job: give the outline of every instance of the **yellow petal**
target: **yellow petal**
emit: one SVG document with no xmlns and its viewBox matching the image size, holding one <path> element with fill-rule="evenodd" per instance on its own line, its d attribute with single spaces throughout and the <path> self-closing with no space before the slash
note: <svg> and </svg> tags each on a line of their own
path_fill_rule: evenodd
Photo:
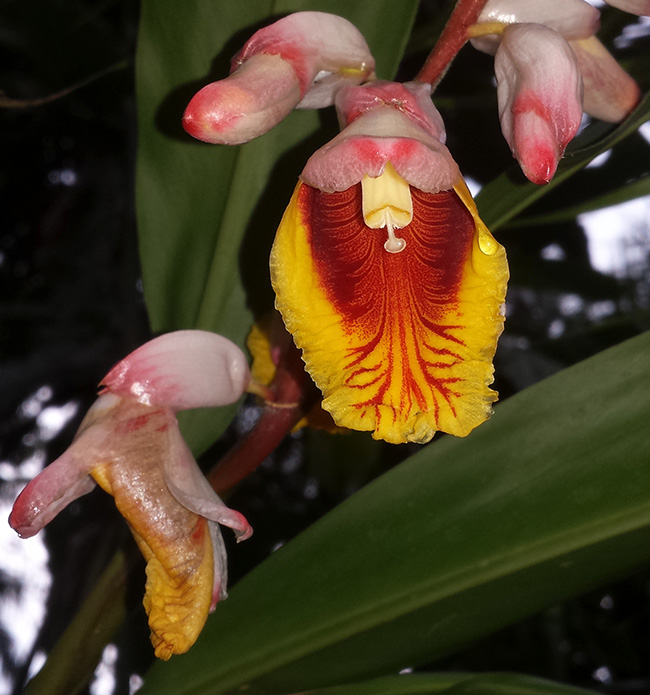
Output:
<svg viewBox="0 0 650 695">
<path fill-rule="evenodd" d="M 185 508 L 170 494 L 158 463 L 167 452 L 167 439 L 161 435 L 168 428 L 171 415 L 162 409 L 122 400 L 113 413 L 115 437 L 119 440 L 119 455 L 107 456 L 107 462 L 92 470 L 91 475 L 102 488 L 114 497 L 117 508 L 127 521 L 146 562 L 147 583 L 143 603 L 148 615 L 152 641 L 156 656 L 162 659 L 187 651 L 196 640 L 209 614 L 213 593 L 213 551 L 206 520 Z"/>
<path fill-rule="evenodd" d="M 271 255 L 271 275 L 279 311 L 302 353 L 308 371 L 324 395 L 323 407 L 331 413 L 337 425 L 373 432 L 373 437 L 395 443 L 427 441 L 439 430 L 463 437 L 488 417 L 497 394 L 488 388 L 493 379 L 492 359 L 503 324 L 503 305 L 508 274 L 505 252 L 481 222 L 470 194 L 461 180 L 454 190 L 433 194 L 410 188 L 413 204 L 413 220 L 399 232 L 407 244 L 399 253 L 388 253 L 384 247 L 387 231 L 368 228 L 363 219 L 361 183 L 341 192 L 326 193 L 299 182 L 280 225 Z"/>
<path fill-rule="evenodd" d="M 276 366 L 273 361 L 271 353 L 272 349 L 271 341 L 272 317 L 269 317 L 264 320 L 254 323 L 247 338 L 246 345 L 252 357 L 251 372 L 252 379 L 266 386 L 270 385 L 274 378 L 277 370 Z"/>
</svg>

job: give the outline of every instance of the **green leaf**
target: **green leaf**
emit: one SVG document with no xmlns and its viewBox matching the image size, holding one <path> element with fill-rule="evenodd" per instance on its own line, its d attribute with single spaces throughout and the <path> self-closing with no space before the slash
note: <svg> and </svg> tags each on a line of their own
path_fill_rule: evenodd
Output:
<svg viewBox="0 0 650 695">
<path fill-rule="evenodd" d="M 510 695 L 587 695 L 593 692 L 522 675 L 505 673 L 483 674 L 438 673 L 436 674 L 423 674 L 390 676 L 368 681 L 308 691 L 301 695 L 446 695 Z"/>
<path fill-rule="evenodd" d="M 418 3 L 414 0 L 351 3 L 340 0 L 249 0 L 239 3 L 204 0 L 144 0 L 142 7 L 136 66 L 138 108 L 137 213 L 144 293 L 153 332 L 197 328 L 219 332 L 242 346 L 255 316 L 270 310 L 273 304 L 268 271 L 268 256 L 276 228 L 307 158 L 337 132 L 332 108 L 325 118 L 329 128 L 319 136 L 320 113 L 298 110 L 267 134 L 241 147 L 214 146 L 195 141 L 181 129 L 182 114 L 192 95 L 208 82 L 228 76 L 230 59 L 255 29 L 285 13 L 300 10 L 317 10 L 338 13 L 353 22 L 364 34 L 376 58 L 378 74 L 388 78 L 395 73 L 410 31 Z M 183 414 L 183 433 L 196 451 L 210 444 L 230 421 L 234 408 Z"/>
<path fill-rule="evenodd" d="M 197 644 L 188 654 L 152 668 L 141 693 L 214 695 L 244 691 L 251 694 L 293 692 L 392 673 L 442 657 L 493 631 L 552 604 L 635 570 L 650 558 L 650 439 L 646 434 L 650 408 L 650 333 L 646 333 L 542 382 L 499 405 L 493 419 L 464 439 L 442 438 L 366 487 L 273 555 L 240 582 L 210 620 Z"/>
<path fill-rule="evenodd" d="M 103 649 L 122 623 L 126 615 L 126 580 L 128 569 L 128 560 L 120 550 L 115 555 L 83 604 L 83 609 L 77 614 L 49 654 L 47 660 L 41 670 L 27 684 L 23 695 L 75 695 L 86 687 L 91 678 Z"/>
<path fill-rule="evenodd" d="M 592 198 L 586 202 L 545 214 L 527 216 L 516 220 L 516 227 L 520 228 L 558 223 L 572 220 L 582 213 L 593 211 L 633 200 L 640 197 L 650 195 L 650 174 L 603 194 Z"/>
<path fill-rule="evenodd" d="M 560 162 L 556 174 L 549 184 L 541 186 L 526 181 L 518 166 L 514 166 L 481 189 L 476 199 L 482 218 L 492 231 L 497 229 L 580 170 L 596 157 L 636 131 L 650 116 L 650 94 L 648 94 L 626 120 L 613 130 L 606 124 L 595 122 L 575 140 L 564 159 Z"/>
</svg>

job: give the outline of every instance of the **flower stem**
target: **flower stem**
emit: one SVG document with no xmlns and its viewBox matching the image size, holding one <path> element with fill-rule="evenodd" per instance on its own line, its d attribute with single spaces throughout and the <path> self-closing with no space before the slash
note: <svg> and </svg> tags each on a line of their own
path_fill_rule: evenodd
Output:
<svg viewBox="0 0 650 695">
<path fill-rule="evenodd" d="M 278 367 L 272 384 L 268 391 L 275 399 L 265 398 L 261 417 L 249 432 L 244 435 L 216 465 L 207 476 L 210 483 L 221 497 L 257 468 L 313 406 L 318 397 L 318 391 L 306 374 L 298 349 L 290 341 L 284 346 L 282 359 Z"/>
<path fill-rule="evenodd" d="M 443 31 L 417 76 L 415 77 L 415 81 L 431 84 L 433 91 L 444 76 L 454 58 L 467 41 L 469 37 L 468 31 L 470 27 L 476 23 L 483 8 L 488 0 L 458 0 L 456 5 Z"/>
</svg>

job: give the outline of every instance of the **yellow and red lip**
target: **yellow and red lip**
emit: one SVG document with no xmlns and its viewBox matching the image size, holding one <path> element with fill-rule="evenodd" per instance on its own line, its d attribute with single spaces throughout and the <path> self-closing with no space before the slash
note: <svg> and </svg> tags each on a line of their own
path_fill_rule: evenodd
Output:
<svg viewBox="0 0 650 695">
<path fill-rule="evenodd" d="M 373 437 L 395 443 L 428 441 L 439 430 L 463 437 L 489 416 L 497 394 L 488 388 L 493 379 L 492 359 L 503 324 L 503 305 L 508 274 L 505 252 L 480 220 L 469 191 L 460 179 L 452 189 L 429 194 L 410 186 L 413 219 L 398 232 L 407 244 L 398 252 L 387 252 L 385 230 L 369 228 L 364 217 L 361 182 L 339 192 L 328 193 L 299 182 L 278 230 L 271 257 L 271 272 L 277 307 L 302 354 L 308 371 L 324 395 L 323 406 L 340 426 L 373 432 Z"/>
</svg>

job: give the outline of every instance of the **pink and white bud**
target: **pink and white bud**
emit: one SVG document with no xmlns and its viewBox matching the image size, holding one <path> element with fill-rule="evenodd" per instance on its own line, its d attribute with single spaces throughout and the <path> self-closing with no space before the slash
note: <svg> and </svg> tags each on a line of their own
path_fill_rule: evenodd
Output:
<svg viewBox="0 0 650 695">
<path fill-rule="evenodd" d="M 646 16 L 650 16 L 650 0 L 604 0 L 610 5 L 629 13 Z"/>
<path fill-rule="evenodd" d="M 582 0 L 488 0 L 479 17 L 477 28 L 482 24 L 510 25 L 514 24 L 533 23 L 545 25 L 562 35 L 566 40 L 581 39 L 594 35 L 599 27 L 600 12 L 590 4 Z M 494 55 L 502 37 L 497 34 L 489 34 L 472 39 L 472 45 L 483 52 Z"/>
<path fill-rule="evenodd" d="M 389 162 L 407 183 L 425 192 L 449 191 L 461 178 L 460 171 L 444 143 L 445 135 L 442 119 L 430 100 L 430 87 L 419 84 L 402 84 L 378 81 L 359 87 L 348 87 L 340 92 L 336 101 L 340 121 L 345 127 L 335 138 L 315 152 L 308 161 L 300 177 L 303 182 L 324 192 L 343 191 L 362 180 L 365 175 L 374 178 L 381 176 Z"/>
<path fill-rule="evenodd" d="M 639 87 L 634 79 L 624 70 L 596 37 L 591 37 L 587 39 L 569 42 L 577 58 L 584 85 L 584 112 L 607 122 L 617 123 L 622 121 L 638 104 L 641 94 Z"/>
<path fill-rule="evenodd" d="M 495 69 L 500 120 L 504 136 L 527 178 L 537 184 L 548 183 L 554 174 L 567 145 L 578 131 L 582 116 L 582 82 L 577 61 L 568 43 L 557 32 L 538 24 L 517 24 L 507 27 L 495 58 Z"/>
<path fill-rule="evenodd" d="M 206 86 L 193 97 L 184 114 L 183 125 L 187 132 L 198 139 L 215 144 L 241 144 L 267 132 L 295 108 L 321 108 L 332 104 L 337 90 L 345 84 L 360 84 L 373 76 L 375 63 L 363 36 L 350 22 L 338 16 L 321 12 L 300 12 L 288 16 L 255 33 L 233 60 L 231 74 L 228 78 Z"/>
<path fill-rule="evenodd" d="M 222 406 L 235 402 L 243 394 L 250 380 L 250 372 L 245 355 L 236 345 L 221 335 L 201 330 L 183 330 L 162 335 L 144 344 L 113 367 L 102 381 L 104 392 L 110 392 L 122 397 L 129 397 L 148 405 L 159 405 L 175 411 L 197 408 Z"/>
<path fill-rule="evenodd" d="M 295 108 L 301 97 L 300 83 L 292 66 L 278 55 L 259 54 L 250 58 L 226 79 L 211 83 L 201 89 L 191 100 L 183 116 L 183 128 L 196 139 L 213 144 L 237 145 L 247 142 L 269 130 L 283 119 Z"/>
</svg>

